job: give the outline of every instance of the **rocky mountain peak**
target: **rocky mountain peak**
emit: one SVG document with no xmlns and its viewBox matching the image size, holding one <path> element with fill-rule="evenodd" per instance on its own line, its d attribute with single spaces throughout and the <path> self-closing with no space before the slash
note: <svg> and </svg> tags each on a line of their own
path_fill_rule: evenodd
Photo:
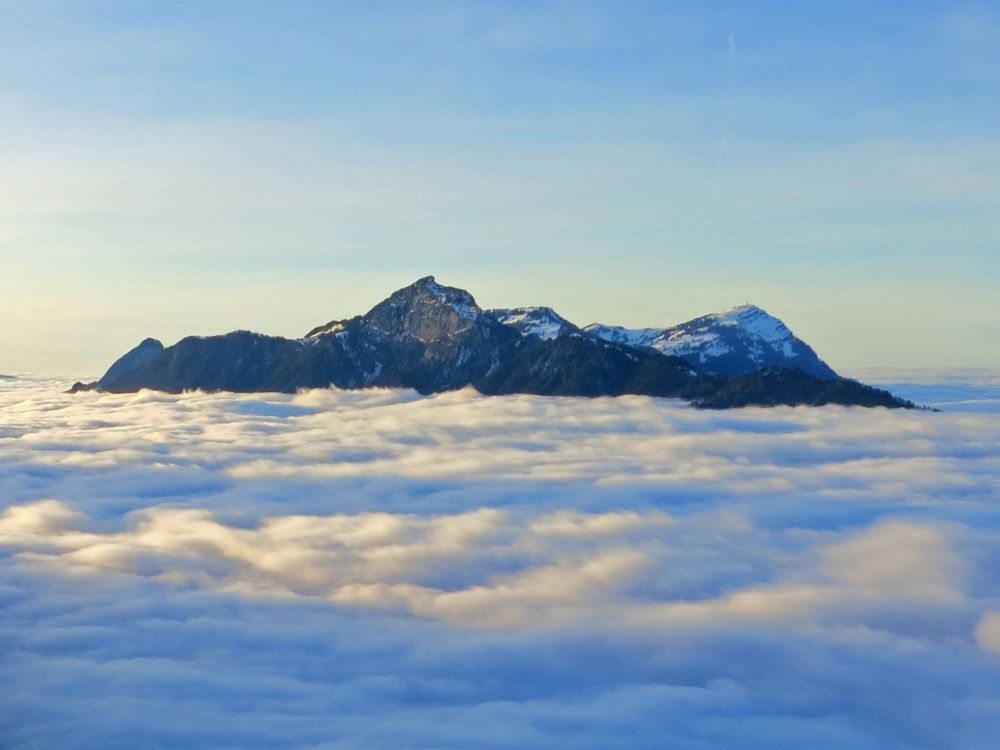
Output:
<svg viewBox="0 0 1000 750">
<path fill-rule="evenodd" d="M 146 338 L 131 350 L 114 362 L 99 383 L 112 382 L 141 368 L 159 356 L 164 351 L 164 346 L 159 340 L 152 338 Z"/>
<path fill-rule="evenodd" d="M 422 341 L 431 341 L 454 336 L 472 328 L 483 312 L 471 294 L 464 290 L 438 284 L 433 276 L 427 276 L 395 292 L 388 298 L 371 309 L 364 317 L 365 322 L 386 334 L 400 334 L 409 335 Z"/>
</svg>

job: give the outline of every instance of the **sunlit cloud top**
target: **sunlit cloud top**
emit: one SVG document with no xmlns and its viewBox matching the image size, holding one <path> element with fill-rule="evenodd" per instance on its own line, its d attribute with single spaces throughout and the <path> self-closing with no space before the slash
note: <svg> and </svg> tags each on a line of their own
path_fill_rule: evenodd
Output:
<svg viewBox="0 0 1000 750">
<path fill-rule="evenodd" d="M 297 394 L 66 394 L 63 383 L 0 382 L 0 643 L 0 726 L 12 747 L 90 750 L 95 747 L 300 749 L 327 747 L 555 748 L 824 748 L 984 748 L 992 744 L 1000 698 L 1000 540 L 997 381 L 937 392 L 943 412 L 825 407 L 703 411 L 664 399 L 485 397 L 469 390 L 423 397 L 407 391 L 313 391 Z"/>
</svg>

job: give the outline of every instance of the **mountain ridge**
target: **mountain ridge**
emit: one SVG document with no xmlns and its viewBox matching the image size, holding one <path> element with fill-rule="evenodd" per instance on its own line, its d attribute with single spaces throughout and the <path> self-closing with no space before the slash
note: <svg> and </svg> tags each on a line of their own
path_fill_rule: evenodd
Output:
<svg viewBox="0 0 1000 750">
<path fill-rule="evenodd" d="M 431 275 L 396 291 L 362 315 L 317 326 L 297 340 L 244 331 L 205 337 L 187 336 L 168 348 L 149 338 L 115 361 L 100 380 L 89 384 L 77 383 L 72 390 L 130 392 L 146 388 L 171 392 L 197 389 L 247 392 L 274 391 L 292 392 L 304 388 L 407 387 L 428 394 L 472 385 L 485 394 L 535 393 L 545 395 L 586 396 L 637 394 L 683 398 L 698 406 L 757 405 L 838 403 L 898 407 L 913 406 L 887 393 L 837 376 L 804 342 L 794 338 L 782 322 L 762 312 L 749 314 L 759 331 L 745 321 L 706 316 L 670 329 L 645 329 L 659 332 L 646 344 L 625 343 L 579 328 L 548 307 L 483 310 L 467 290 L 439 284 Z M 729 368 L 743 372 L 714 373 L 706 359 L 691 342 L 706 341 L 717 348 L 726 343 Z M 787 361 L 813 362 L 802 350 L 830 371 L 827 378 L 801 368 L 787 369 Z M 761 331 L 770 331 L 778 345 L 763 349 Z M 685 356 L 654 345 L 661 338 Z M 677 345 L 686 335 L 687 349 Z M 784 362 L 773 354 L 785 352 Z"/>
<path fill-rule="evenodd" d="M 654 349 L 662 353 L 681 357 L 707 374 L 720 375 L 745 375 L 773 366 L 801 369 L 821 379 L 833 379 L 838 377 L 837 373 L 815 353 L 809 345 L 794 335 L 784 322 L 755 305 L 746 304 L 698 317 L 683 323 L 661 329 L 651 328 L 631 329 L 592 323 L 583 330 L 596 336 L 628 345 Z"/>
</svg>

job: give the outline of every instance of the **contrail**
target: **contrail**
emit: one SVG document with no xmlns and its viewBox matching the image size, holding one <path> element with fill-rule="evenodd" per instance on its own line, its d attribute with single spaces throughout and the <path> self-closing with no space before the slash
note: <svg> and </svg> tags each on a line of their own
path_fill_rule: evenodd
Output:
<svg viewBox="0 0 1000 750">
<path fill-rule="evenodd" d="M 722 120 L 721 137 L 716 156 L 716 166 L 718 170 L 722 170 L 728 146 L 729 134 L 729 124 L 728 101 L 731 88 L 732 66 L 736 51 L 735 31 L 730 31 L 727 37 L 728 55 L 728 63 L 726 67 L 726 78 L 728 82 L 726 86 L 726 91 L 722 101 Z"/>
</svg>

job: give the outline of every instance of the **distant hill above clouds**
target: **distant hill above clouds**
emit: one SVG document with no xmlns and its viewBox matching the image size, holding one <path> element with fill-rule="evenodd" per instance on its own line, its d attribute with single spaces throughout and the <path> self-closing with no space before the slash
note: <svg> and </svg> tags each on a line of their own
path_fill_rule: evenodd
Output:
<svg viewBox="0 0 1000 750">
<path fill-rule="evenodd" d="M 188 390 L 285 391 L 317 387 L 407 387 L 427 394 L 472 385 L 485 394 L 525 393 L 573 396 L 639 394 L 682 398 L 705 407 L 829 403 L 896 407 L 913 406 L 885 392 L 840 377 L 782 323 L 759 308 L 747 306 L 709 315 L 665 329 L 627 329 L 595 324 L 581 330 L 547 306 L 484 311 L 466 290 L 444 286 L 429 275 L 399 290 L 363 315 L 318 326 L 297 340 L 244 331 L 209 337 L 188 337 L 169 347 L 148 338 L 115 362 L 97 383 L 75 385 L 73 389 L 127 392 L 148 388 L 171 392 Z"/>
<path fill-rule="evenodd" d="M 720 375 L 743 375 L 770 367 L 782 367 L 800 369 L 819 378 L 832 379 L 838 376 L 805 342 L 797 338 L 782 321 L 755 305 L 745 305 L 703 316 L 678 325 L 662 329 L 650 328 L 632 329 L 596 324 L 588 325 L 584 330 L 603 339 L 656 350 L 664 354 L 680 357 L 705 373 Z"/>
</svg>

